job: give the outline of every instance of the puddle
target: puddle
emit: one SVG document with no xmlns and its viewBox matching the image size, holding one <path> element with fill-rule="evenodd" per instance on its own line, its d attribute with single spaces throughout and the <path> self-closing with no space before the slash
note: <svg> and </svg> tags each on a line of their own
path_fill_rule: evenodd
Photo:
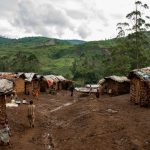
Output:
<svg viewBox="0 0 150 150">
<path fill-rule="evenodd" d="M 73 102 L 69 102 L 64 104 L 63 105 L 56 108 L 50 111 L 50 112 L 54 112 L 59 110 L 63 108 L 71 105 L 75 103 Z"/>
</svg>

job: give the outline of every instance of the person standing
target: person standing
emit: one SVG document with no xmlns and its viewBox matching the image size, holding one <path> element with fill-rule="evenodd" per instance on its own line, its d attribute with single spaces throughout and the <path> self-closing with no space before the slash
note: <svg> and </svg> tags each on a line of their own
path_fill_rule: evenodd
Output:
<svg viewBox="0 0 150 150">
<path fill-rule="evenodd" d="M 96 93 L 96 97 L 98 100 L 100 96 L 100 92 L 99 88 L 97 88 Z"/>
<path fill-rule="evenodd" d="M 92 91 L 92 87 L 90 83 L 89 91 L 89 95 L 91 95 Z"/>
<path fill-rule="evenodd" d="M 35 89 L 34 95 L 35 93 L 35 97 L 38 101 L 39 94 L 39 91 L 37 87 L 37 89 Z"/>
<path fill-rule="evenodd" d="M 28 118 L 31 129 L 33 127 L 34 129 L 35 115 L 35 105 L 34 105 L 32 100 L 31 100 L 29 105 L 28 106 Z"/>
<path fill-rule="evenodd" d="M 36 89 L 33 89 L 33 97 L 36 97 L 34 98 L 38 100 L 39 92 L 38 88 L 34 88 Z"/>
<path fill-rule="evenodd" d="M 4 123 L 4 125 L 2 129 L 0 129 L 0 141 L 2 144 L 6 144 L 10 146 L 11 148 L 10 137 L 10 129 L 7 123 L 8 122 Z"/>
<path fill-rule="evenodd" d="M 71 95 L 72 98 L 74 94 L 74 85 L 71 85 L 70 89 Z"/>
</svg>

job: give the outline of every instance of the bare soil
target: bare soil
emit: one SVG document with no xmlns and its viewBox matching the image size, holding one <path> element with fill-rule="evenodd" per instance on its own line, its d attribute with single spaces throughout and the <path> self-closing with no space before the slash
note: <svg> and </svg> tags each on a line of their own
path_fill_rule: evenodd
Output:
<svg viewBox="0 0 150 150">
<path fill-rule="evenodd" d="M 78 100 L 76 95 L 74 98 L 70 97 L 70 92 L 63 91 L 55 95 L 41 94 L 38 100 L 36 100 L 32 97 L 25 96 L 28 100 L 33 99 L 36 106 L 36 117 L 35 128 L 29 128 L 29 124 L 27 118 L 27 105 L 22 104 L 17 108 L 7 108 L 7 112 L 9 120 L 9 124 L 11 129 L 12 137 L 11 135 L 12 150 L 80 150 L 150 150 L 150 109 L 141 107 L 137 105 L 132 104 L 129 100 L 129 95 L 124 95 L 115 97 L 103 96 L 97 99 L 93 96 L 82 97 Z M 0 150 L 7 150 L 11 148 L 4 146 L 0 146 Z M 20 98 L 24 98 L 21 95 Z"/>
</svg>

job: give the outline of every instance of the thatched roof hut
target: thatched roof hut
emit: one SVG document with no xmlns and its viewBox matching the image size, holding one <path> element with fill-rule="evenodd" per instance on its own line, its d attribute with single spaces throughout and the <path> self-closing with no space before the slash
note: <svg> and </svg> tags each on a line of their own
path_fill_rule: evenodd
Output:
<svg viewBox="0 0 150 150">
<path fill-rule="evenodd" d="M 32 94 L 33 90 L 35 89 L 39 89 L 40 87 L 40 82 L 38 77 L 36 73 L 24 73 L 25 77 L 25 94 L 29 94 L 28 95 Z"/>
<path fill-rule="evenodd" d="M 105 86 L 106 93 L 112 95 L 114 95 L 115 96 L 129 93 L 130 89 L 130 81 L 127 77 L 123 76 L 111 76 L 103 78 L 105 79 L 105 80 L 102 85 L 103 86 Z"/>
<path fill-rule="evenodd" d="M 40 87 L 41 87 L 40 90 L 42 92 L 47 92 L 51 90 L 52 89 L 57 90 L 68 89 L 72 83 L 73 81 L 67 79 L 60 75 L 44 75 L 46 76 L 41 76 Z"/>
<path fill-rule="evenodd" d="M 58 84 L 58 90 L 62 90 L 62 89 L 66 90 L 70 88 L 69 87 L 73 84 L 73 81 L 71 80 L 69 80 L 65 78 L 61 75 L 57 76 L 56 76 L 59 81 Z"/>
<path fill-rule="evenodd" d="M 6 79 L 0 79 L 0 127 L 4 122 L 5 124 L 6 118 L 7 120 L 6 107 L 6 102 L 5 97 L 6 95 L 11 93 L 13 90 L 13 82 Z"/>
<path fill-rule="evenodd" d="M 150 67 L 145 68 L 139 69 L 134 70 L 129 73 L 128 77 L 131 81 L 130 92 L 130 100 L 136 104 L 140 104 L 141 106 L 148 105 L 150 104 Z"/>
<path fill-rule="evenodd" d="M 51 76 L 47 75 L 43 76 L 41 76 L 40 79 L 40 92 L 45 92 L 49 93 L 51 86 L 52 86 L 54 81 L 52 80 Z"/>
<path fill-rule="evenodd" d="M 14 88 L 17 94 L 24 93 L 25 89 L 25 75 L 23 74 L 9 73 L 5 72 L 1 72 L 0 74 L 0 78 L 3 79 L 7 79 L 13 82 L 14 83 L 13 86 L 13 90 Z"/>
<path fill-rule="evenodd" d="M 56 75 L 48 75 L 50 79 L 51 78 L 53 81 L 52 87 L 56 90 L 58 90 L 58 84 L 59 80 Z"/>
<path fill-rule="evenodd" d="M 102 79 L 100 79 L 98 83 L 101 95 L 105 95 L 103 94 L 107 93 L 107 88 L 106 84 L 107 86 L 106 81 L 103 77 Z"/>
</svg>

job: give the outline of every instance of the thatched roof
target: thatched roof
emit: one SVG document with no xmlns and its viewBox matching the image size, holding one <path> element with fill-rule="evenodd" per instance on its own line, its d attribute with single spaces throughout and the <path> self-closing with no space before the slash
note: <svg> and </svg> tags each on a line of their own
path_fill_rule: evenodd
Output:
<svg viewBox="0 0 150 150">
<path fill-rule="evenodd" d="M 121 83 L 125 82 L 129 82 L 130 80 L 125 76 L 118 76 L 112 75 L 114 76 L 105 77 L 105 80 L 110 79 L 117 82 Z"/>
<path fill-rule="evenodd" d="M 9 80 L 5 79 L 0 79 L 0 95 L 6 94 L 12 91 L 13 91 L 13 82 Z"/>
<path fill-rule="evenodd" d="M 133 78 L 135 75 L 138 79 L 139 78 L 143 80 L 150 80 L 150 67 L 145 68 L 137 69 L 136 69 L 130 72 L 128 76 L 129 79 Z"/>
<path fill-rule="evenodd" d="M 104 78 L 100 80 L 99 80 L 98 84 L 102 85 L 106 80 Z"/>
<path fill-rule="evenodd" d="M 9 72 L 0 72 L 0 78 L 7 79 L 17 78 L 17 74 Z"/>
</svg>

